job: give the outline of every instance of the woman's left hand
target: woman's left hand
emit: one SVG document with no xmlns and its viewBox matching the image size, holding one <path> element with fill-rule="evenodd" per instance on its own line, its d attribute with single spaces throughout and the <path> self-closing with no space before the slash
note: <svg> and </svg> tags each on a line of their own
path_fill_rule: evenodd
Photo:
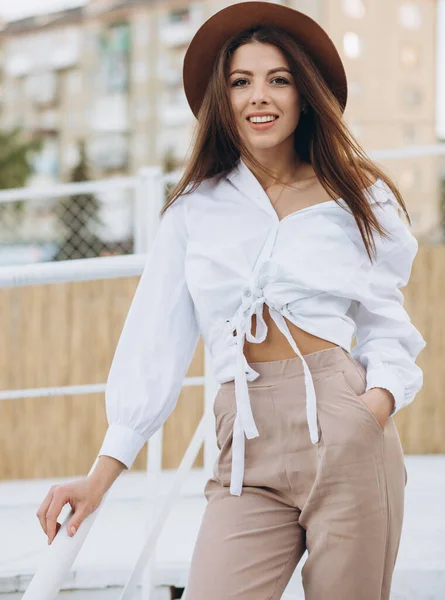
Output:
<svg viewBox="0 0 445 600">
<path fill-rule="evenodd" d="M 394 398 L 390 391 L 383 388 L 372 388 L 358 397 L 367 405 L 383 429 L 385 426 L 394 408 Z"/>
</svg>

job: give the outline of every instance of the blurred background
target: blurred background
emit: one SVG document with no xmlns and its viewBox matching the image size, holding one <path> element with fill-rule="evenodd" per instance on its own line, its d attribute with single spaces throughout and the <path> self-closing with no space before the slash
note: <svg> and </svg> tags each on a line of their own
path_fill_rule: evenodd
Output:
<svg viewBox="0 0 445 600">
<path fill-rule="evenodd" d="M 0 189 L 137 174 L 146 165 L 162 165 L 165 170 L 180 168 L 188 148 L 194 121 L 182 88 L 182 62 L 188 43 L 201 23 L 228 2 L 154 2 L 147 0 L 16 0 L 12 2 L 0 1 Z M 349 80 L 349 97 L 345 117 L 366 151 L 434 144 L 445 137 L 445 66 L 443 2 L 432 0 L 405 1 L 393 0 L 289 0 L 286 4 L 309 14 L 327 29 L 342 56 Z M 14 264 L 133 252 L 132 195 L 129 189 L 108 190 L 94 197 L 57 198 L 10 202 L 0 205 L 0 264 Z M 444 243 L 443 192 L 443 160 L 432 154 L 422 157 L 393 159 L 387 164 L 404 194 L 419 241 Z"/>
<path fill-rule="evenodd" d="M 0 359 L 0 480 L 28 482 L 87 474 L 94 460 L 106 429 L 103 387 L 121 329 L 137 284 L 141 263 L 137 258 L 147 251 L 160 205 L 152 200 L 163 196 L 185 162 L 195 122 L 182 88 L 182 62 L 188 45 L 201 23 L 230 2 L 199 1 L 95 0 L 0 0 L 0 329 L 2 333 Z M 311 16 L 327 30 L 339 51 L 347 71 L 349 94 L 345 117 L 360 144 L 395 180 L 405 200 L 419 247 L 409 285 L 404 289 L 406 310 L 428 343 L 417 362 L 424 369 L 424 386 L 413 403 L 395 416 L 405 455 L 445 456 L 444 350 L 445 326 L 445 0 L 290 0 L 281 2 Z M 164 426 L 161 459 L 163 469 L 176 469 L 202 416 L 208 373 L 204 346 L 201 338 L 187 377 L 196 377 L 195 384 L 183 388 L 177 407 Z M 444 462 L 419 467 L 436 487 L 445 483 Z M 119 277 L 107 278 L 94 259 L 108 257 L 107 268 L 113 271 L 124 254 L 130 261 Z M 147 467 L 147 451 L 142 451 L 131 470 L 140 471 Z M 441 594 L 427 598 L 445 598 L 444 564 L 440 570 Z M 426 538 L 435 556 L 444 556 L 445 551 Z M 408 477 L 415 491 L 416 471 L 408 463 Z M 201 448 L 193 466 L 202 467 L 205 458 Z M 38 488 L 32 499 L 39 504 L 44 488 Z M 443 519 L 438 532 L 445 538 Z"/>
</svg>

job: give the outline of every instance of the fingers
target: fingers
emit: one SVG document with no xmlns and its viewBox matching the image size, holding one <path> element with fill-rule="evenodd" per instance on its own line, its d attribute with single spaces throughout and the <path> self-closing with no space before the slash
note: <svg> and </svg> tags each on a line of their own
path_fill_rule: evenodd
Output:
<svg viewBox="0 0 445 600">
<path fill-rule="evenodd" d="M 68 535 L 73 536 L 74 536 L 78 529 L 81 524 L 87 515 L 87 511 L 85 510 L 78 510 L 73 516 L 67 525 L 67 529 Z"/>
<path fill-rule="evenodd" d="M 48 509 L 46 513 L 46 533 L 48 537 L 48 543 L 51 544 L 56 534 L 57 530 L 57 519 L 64 505 L 68 502 L 69 496 L 67 492 L 64 488 L 57 487 L 53 493 L 51 502 Z"/>
<path fill-rule="evenodd" d="M 56 521 L 61 511 L 65 504 L 70 503 L 73 513 L 67 525 L 67 533 L 71 537 L 76 533 L 84 519 L 98 507 L 103 496 L 95 489 L 91 487 L 89 479 L 71 484 L 66 484 L 62 486 L 52 486 L 37 512 L 38 517 L 42 528 L 48 538 L 48 543 L 51 544 L 62 525 Z"/>
<path fill-rule="evenodd" d="M 47 535 L 47 528 L 46 515 L 49 507 L 52 501 L 54 492 L 57 486 L 52 486 L 43 501 L 38 510 L 36 514 L 39 520 L 41 526 L 45 534 Z"/>
</svg>

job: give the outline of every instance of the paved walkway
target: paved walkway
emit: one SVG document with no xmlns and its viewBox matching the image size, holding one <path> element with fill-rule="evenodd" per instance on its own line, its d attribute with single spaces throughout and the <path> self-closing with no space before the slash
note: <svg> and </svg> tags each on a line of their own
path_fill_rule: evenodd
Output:
<svg viewBox="0 0 445 600">
<path fill-rule="evenodd" d="M 408 484 L 406 490 L 405 518 L 399 554 L 394 577 L 392 600 L 445 600 L 445 455 L 417 456 L 407 455 Z M 114 485 L 75 562 L 64 588 L 90 591 L 60 594 L 73 600 L 118 600 L 120 587 L 124 584 L 135 562 L 144 539 L 145 525 L 144 493 L 145 477 L 144 473 L 123 473 Z M 62 480 L 31 480 L 0 483 L 0 600 L 10 600 L 20 598 L 47 548 L 47 542 L 35 515 L 37 508 L 51 485 Z M 184 495 L 170 516 L 157 547 L 157 567 L 156 580 L 159 585 L 182 587 L 186 584 L 188 566 L 205 504 L 205 500 L 201 492 L 205 482 L 201 473 L 191 473 L 185 486 Z M 294 574 L 283 600 L 303 600 L 300 575 L 306 554 Z M 162 477 L 163 489 L 168 489 L 173 473 L 167 473 Z M 65 507 L 62 517 L 69 510 Z"/>
</svg>

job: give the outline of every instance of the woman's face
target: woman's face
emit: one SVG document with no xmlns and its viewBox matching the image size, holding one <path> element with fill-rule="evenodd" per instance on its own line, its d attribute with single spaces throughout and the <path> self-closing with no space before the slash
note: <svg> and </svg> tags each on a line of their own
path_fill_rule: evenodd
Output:
<svg viewBox="0 0 445 600">
<path fill-rule="evenodd" d="M 252 152 L 287 146 L 293 147 L 293 135 L 300 119 L 301 99 L 292 76 L 288 69 L 288 64 L 282 52 L 275 45 L 254 42 L 240 46 L 232 55 L 229 67 L 229 94 L 238 132 L 244 142 Z M 256 127 L 247 118 L 251 113 L 271 114 L 279 117 L 270 125 Z M 239 70 L 243 72 L 234 72 Z"/>
</svg>

